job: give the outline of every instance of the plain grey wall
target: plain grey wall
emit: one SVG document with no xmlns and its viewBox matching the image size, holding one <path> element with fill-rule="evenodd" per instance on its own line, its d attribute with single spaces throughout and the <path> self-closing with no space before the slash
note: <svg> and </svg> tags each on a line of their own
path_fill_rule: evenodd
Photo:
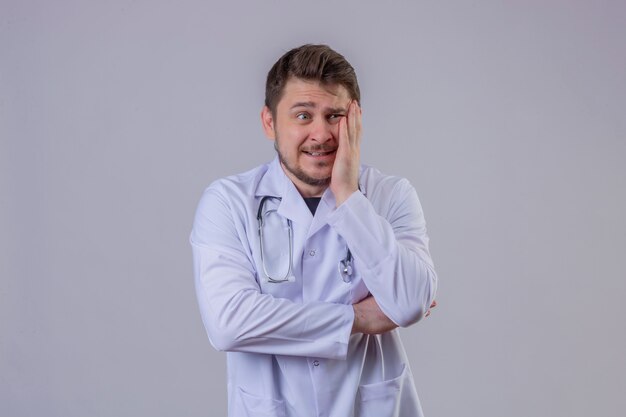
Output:
<svg viewBox="0 0 626 417">
<path fill-rule="evenodd" d="M 327 43 L 345 55 L 357 69 L 363 95 L 364 120 L 363 161 L 390 173 L 408 177 L 418 190 L 426 213 L 433 255 L 440 277 L 439 304 L 432 317 L 403 332 L 424 409 L 428 416 L 622 416 L 626 406 L 625 257 L 626 247 L 626 4 L 622 1 L 397 1 L 393 2 L 329 1 L 305 2 L 278 0 L 260 2 L 0 0 L 0 416 L 225 416 L 225 355 L 212 349 L 205 335 L 195 300 L 188 235 L 200 192 L 215 178 L 249 169 L 273 157 L 272 144 L 264 139 L 259 122 L 265 73 L 282 52 L 304 43 Z"/>
</svg>

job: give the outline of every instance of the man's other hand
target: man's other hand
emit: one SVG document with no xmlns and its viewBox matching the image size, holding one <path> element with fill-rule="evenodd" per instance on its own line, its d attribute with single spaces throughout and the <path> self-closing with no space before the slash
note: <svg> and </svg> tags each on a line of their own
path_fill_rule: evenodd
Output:
<svg viewBox="0 0 626 417">
<path fill-rule="evenodd" d="M 437 306 L 437 301 L 435 300 L 433 300 L 429 308 L 425 314 L 424 317 L 428 317 L 431 313 L 431 310 Z"/>
<path fill-rule="evenodd" d="M 375 300 L 371 295 L 361 301 L 353 305 L 354 313 L 354 320 L 352 333 L 377 334 L 381 334 L 399 327 L 387 317 L 382 311 Z"/>
<path fill-rule="evenodd" d="M 377 334 L 381 334 L 399 327 L 387 317 L 382 311 L 376 302 L 373 296 L 370 295 L 361 301 L 353 305 L 354 313 L 354 319 L 352 333 Z M 437 301 L 433 300 L 424 317 L 428 317 L 431 314 L 431 310 L 437 306 Z"/>
</svg>

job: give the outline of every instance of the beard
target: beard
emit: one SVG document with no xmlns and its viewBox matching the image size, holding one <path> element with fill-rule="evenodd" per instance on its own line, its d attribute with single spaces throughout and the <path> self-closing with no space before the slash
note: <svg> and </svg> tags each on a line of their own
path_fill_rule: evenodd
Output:
<svg viewBox="0 0 626 417">
<path fill-rule="evenodd" d="M 279 160 L 284 167 L 288 171 L 292 174 L 298 179 L 306 184 L 313 186 L 327 186 L 330 184 L 331 178 L 330 176 L 325 178 L 316 178 L 312 177 L 307 174 L 299 167 L 290 165 L 286 159 L 281 153 L 278 147 L 278 137 L 274 142 L 274 147 L 278 155 Z"/>
</svg>

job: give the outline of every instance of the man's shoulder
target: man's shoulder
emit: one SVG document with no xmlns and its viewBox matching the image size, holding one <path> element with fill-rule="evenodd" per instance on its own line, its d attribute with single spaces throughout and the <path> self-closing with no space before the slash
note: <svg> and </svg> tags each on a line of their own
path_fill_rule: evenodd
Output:
<svg viewBox="0 0 626 417">
<path fill-rule="evenodd" d="M 220 194 L 225 197 L 234 197 L 238 195 L 242 195 L 246 196 L 253 195 L 256 188 L 260 180 L 267 171 L 269 167 L 269 163 L 266 163 L 241 173 L 231 175 L 214 180 L 206 189 L 205 192 L 214 192 Z"/>
<path fill-rule="evenodd" d="M 368 197 L 383 197 L 396 195 L 400 191 L 405 192 L 413 188 L 409 180 L 400 176 L 386 174 L 374 167 L 364 164 L 361 165 L 360 180 L 360 186 Z"/>
</svg>

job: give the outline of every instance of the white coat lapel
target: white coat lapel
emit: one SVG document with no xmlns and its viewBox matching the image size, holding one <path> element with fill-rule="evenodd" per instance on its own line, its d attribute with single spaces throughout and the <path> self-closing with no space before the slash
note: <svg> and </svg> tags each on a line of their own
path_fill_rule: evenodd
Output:
<svg viewBox="0 0 626 417">
<path fill-rule="evenodd" d="M 289 219 L 293 222 L 297 222 L 306 229 L 309 225 L 312 219 L 311 214 L 303 199 L 294 185 L 284 172 L 277 157 L 270 163 L 268 169 L 259 182 L 254 196 L 261 198 L 265 196 L 270 196 L 279 197 L 281 200 L 277 208 L 278 214 Z"/>
<path fill-rule="evenodd" d="M 287 178 L 284 190 L 283 191 L 281 203 L 278 208 L 278 213 L 282 216 L 290 219 L 294 222 L 300 223 L 305 229 L 311 223 L 312 219 L 311 213 L 302 197 L 293 183 Z"/>
<path fill-rule="evenodd" d="M 330 189 L 331 188 L 327 188 L 322 196 L 321 200 L 317 208 L 307 235 L 307 239 L 311 237 L 327 224 L 327 219 L 331 212 L 335 209 L 336 201 Z"/>
<path fill-rule="evenodd" d="M 307 240 L 316 233 L 328 223 L 327 218 L 336 208 L 336 201 L 334 196 L 329 187 L 327 188 L 324 193 L 317 209 L 307 236 Z M 359 188 L 365 196 L 365 188 L 362 183 L 359 183 Z M 364 170 L 361 166 L 361 172 Z"/>
</svg>

